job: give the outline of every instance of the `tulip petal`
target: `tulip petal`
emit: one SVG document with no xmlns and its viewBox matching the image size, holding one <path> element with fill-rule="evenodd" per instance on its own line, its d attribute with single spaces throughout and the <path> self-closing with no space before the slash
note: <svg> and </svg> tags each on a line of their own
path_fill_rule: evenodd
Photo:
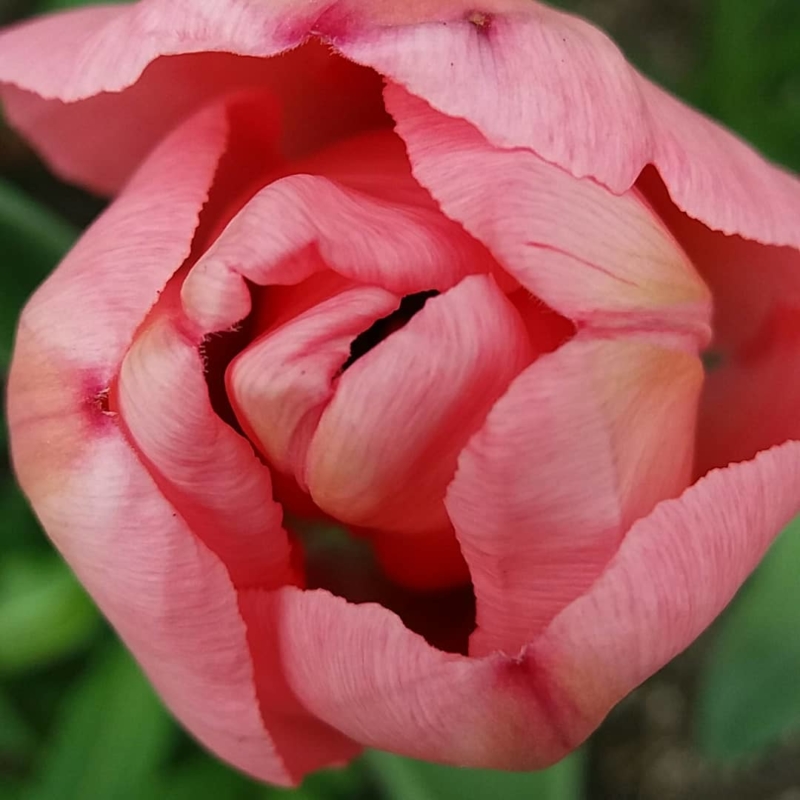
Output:
<svg viewBox="0 0 800 800">
<path fill-rule="evenodd" d="M 322 509 L 343 522 L 365 527 L 397 531 L 434 531 L 448 524 L 443 502 L 445 489 L 454 475 L 458 453 L 482 423 L 488 410 L 532 357 L 532 348 L 520 315 L 488 276 L 471 276 L 439 297 L 431 298 L 409 322 L 351 365 L 340 378 L 333 398 L 323 412 L 308 449 L 305 476 L 311 497 Z"/>
<path fill-rule="evenodd" d="M 270 56 L 302 42 L 303 34 L 286 41 L 264 12 L 240 2 L 218 2 L 200 7 L 168 1 L 81 9 L 29 22 L 0 35 L 0 85 L 8 116 L 62 176 L 104 194 L 116 192 L 151 149 L 170 129 L 203 106 L 235 91 L 256 90 L 271 94 L 276 143 L 285 157 L 292 158 L 352 132 L 387 123 L 380 97 L 380 76 L 331 53 L 330 49 L 314 41 L 279 58 L 259 58 L 239 56 Z"/>
<path fill-rule="evenodd" d="M 589 731 L 571 711 L 571 702 L 558 687 L 558 677 L 540 671 L 535 663 L 498 656 L 478 660 L 439 651 L 407 629 L 396 615 L 376 603 L 352 604 L 323 590 L 301 591 L 288 587 L 275 592 L 255 590 L 244 593 L 240 601 L 252 630 L 278 628 L 276 650 L 280 652 L 290 687 L 310 712 L 357 742 L 412 757 L 453 764 L 502 769 L 535 769 L 551 764 L 571 751 Z"/>
<path fill-rule="evenodd" d="M 401 140 L 389 131 L 362 136 L 335 146 L 304 164 L 294 164 L 291 169 L 312 174 L 296 174 L 276 180 L 257 194 L 241 210 L 189 273 L 181 292 L 188 316 L 205 330 L 224 330 L 244 318 L 250 310 L 250 293 L 243 279 L 262 286 L 299 283 L 326 265 L 346 278 L 402 295 L 433 289 L 446 290 L 470 273 L 500 271 L 491 255 L 458 225 L 444 216 L 429 195 L 413 180 Z M 310 250 L 317 258 L 299 258 Z"/>
<path fill-rule="evenodd" d="M 629 327 L 674 330 L 681 327 L 702 344 L 709 339 L 710 293 L 670 234 L 644 202 L 634 192 L 616 197 L 594 181 L 577 179 L 526 150 L 499 151 L 466 122 L 449 118 L 394 85 L 386 89 L 387 104 L 398 121 L 398 131 L 406 142 L 416 178 L 431 189 L 447 214 L 463 223 L 474 236 L 487 245 L 507 271 L 550 306 L 582 325 L 597 328 Z"/>
<path fill-rule="evenodd" d="M 712 228 L 770 244 L 800 246 L 800 233 L 796 222 L 800 199 L 800 182 L 763 159 L 735 136 L 648 81 L 631 67 L 611 39 L 585 21 L 532 1 L 509 10 L 504 3 L 490 1 L 473 7 L 459 19 L 446 19 L 446 10 L 431 9 L 430 21 L 445 17 L 447 23 L 348 31 L 333 39 L 341 53 L 359 63 L 368 65 L 451 118 L 463 119 L 475 126 L 494 148 L 528 150 L 577 177 L 590 177 L 619 195 L 631 188 L 644 167 L 652 163 L 657 167 L 676 205 Z M 427 187 L 439 195 L 433 181 Z"/>
<path fill-rule="evenodd" d="M 587 593 L 561 613 L 533 647 L 570 693 L 580 711 L 595 725 L 614 703 L 686 647 L 714 620 L 759 562 L 776 536 L 800 510 L 800 442 L 792 442 L 759 454 L 754 460 L 712 472 L 678 498 L 660 503 L 650 516 L 635 523 L 607 570 Z"/>
<path fill-rule="evenodd" d="M 358 334 L 377 320 L 391 313 L 400 304 L 400 298 L 381 289 L 372 287 L 358 287 L 341 293 L 309 310 L 251 345 L 233 361 L 228 370 L 227 379 L 231 401 L 240 424 L 275 468 L 285 473 L 294 474 L 301 486 L 305 486 L 304 466 L 308 447 L 320 416 L 334 395 L 335 377 L 349 357 L 351 344 Z"/>
<path fill-rule="evenodd" d="M 249 443 L 216 415 L 210 403 L 198 341 L 183 335 L 170 318 L 160 315 L 137 336 L 123 363 L 116 392 L 121 421 L 138 454 L 143 458 L 161 492 L 181 514 L 196 535 L 216 554 L 227 568 L 234 586 L 280 586 L 292 581 L 291 546 L 281 526 L 282 510 L 273 500 L 269 471 L 258 461 Z"/>
<path fill-rule="evenodd" d="M 714 298 L 714 338 L 707 355 L 707 380 L 701 404 L 696 472 L 701 476 L 710 469 L 753 458 L 758 452 L 789 440 L 800 440 L 800 371 L 796 366 L 800 361 L 800 252 L 791 248 L 768 246 L 736 236 L 725 236 L 688 217 L 673 204 L 657 175 L 648 171 L 641 178 L 639 184 L 660 215 L 668 224 L 712 290 Z"/>
<path fill-rule="evenodd" d="M 224 107 L 199 114 L 171 135 L 151 156 L 116 202 L 95 223 L 30 302 L 21 319 L 9 380 L 8 416 L 14 468 L 45 529 L 136 656 L 178 718 L 208 747 L 255 776 L 283 784 L 295 783 L 305 771 L 352 756 L 356 747 L 311 718 L 288 693 L 278 705 L 255 690 L 247 630 L 240 615 L 231 568 L 209 549 L 167 500 L 123 435 L 108 392 L 134 334 L 171 277 L 190 253 L 192 238 L 226 143 L 227 121 Z M 297 748 L 298 739 L 313 742 L 315 747 Z M 281 674 L 273 676 L 275 685 L 281 687 Z"/>
<path fill-rule="evenodd" d="M 169 506 L 117 430 L 102 437 L 80 435 L 85 419 L 72 408 L 72 420 L 59 408 L 62 442 L 69 436 L 75 444 L 69 473 L 58 471 L 58 486 L 50 486 L 44 494 L 29 476 L 32 470 L 49 471 L 59 466 L 46 457 L 49 441 L 46 426 L 28 420 L 25 448 L 37 447 L 40 456 L 35 464 L 15 453 L 15 465 L 43 526 L 78 576 L 133 653 L 175 715 L 207 747 L 254 776 L 285 785 L 294 781 L 263 725 L 257 702 L 245 627 L 237 608 L 237 597 L 223 564 L 195 539 L 183 520 Z M 10 384 L 12 402 L 22 402 L 26 397 L 18 391 L 19 367 Z M 18 414 L 11 412 L 12 426 Z"/>
<path fill-rule="evenodd" d="M 633 521 L 647 513 L 663 498 L 679 495 L 691 480 L 695 419 L 703 375 L 699 357 L 646 338 L 596 339 L 582 333 L 554 353 L 541 357 L 518 378 L 490 412 L 483 428 L 474 436 L 459 459 L 458 471 L 445 501 L 470 570 L 477 600 L 477 628 L 470 641 L 470 654 L 480 655 L 496 650 L 515 656 L 526 643 L 533 641 L 559 611 L 589 588 L 610 560 Z M 664 432 L 669 430 L 669 444 L 665 445 Z"/>
</svg>

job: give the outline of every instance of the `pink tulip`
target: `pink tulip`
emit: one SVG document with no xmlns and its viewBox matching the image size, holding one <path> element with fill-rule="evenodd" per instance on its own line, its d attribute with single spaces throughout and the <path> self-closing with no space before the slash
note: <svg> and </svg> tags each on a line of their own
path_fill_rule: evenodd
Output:
<svg viewBox="0 0 800 800">
<path fill-rule="evenodd" d="M 366 745 L 445 763 L 516 769 L 543 768 L 579 745 L 617 701 L 686 646 L 717 616 L 800 505 L 800 183 L 640 76 L 603 34 L 582 21 L 528 0 L 268 0 L 145 0 L 134 6 L 91 7 L 19 26 L 0 37 L 0 76 L 7 115 L 63 177 L 118 197 L 31 300 L 22 317 L 9 382 L 8 410 L 15 470 L 45 529 L 121 635 L 177 717 L 204 745 L 253 776 L 288 786 L 320 766 L 345 762 Z M 379 566 L 326 553 L 312 519 L 340 523 Z M 719 363 L 704 372 L 705 351 Z"/>
</svg>

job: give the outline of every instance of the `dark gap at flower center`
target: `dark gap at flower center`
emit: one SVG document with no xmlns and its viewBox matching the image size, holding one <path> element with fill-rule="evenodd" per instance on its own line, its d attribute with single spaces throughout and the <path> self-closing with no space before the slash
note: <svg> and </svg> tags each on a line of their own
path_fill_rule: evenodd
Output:
<svg viewBox="0 0 800 800">
<path fill-rule="evenodd" d="M 706 350 L 701 355 L 702 364 L 706 373 L 711 373 L 719 369 L 723 365 L 725 360 L 724 356 L 721 352 L 714 350 Z"/>
<path fill-rule="evenodd" d="M 408 629 L 422 636 L 433 646 L 446 652 L 467 654 L 469 638 L 475 627 L 475 595 L 471 584 L 452 589 L 425 591 L 414 591 L 395 584 L 386 577 L 375 558 L 368 539 L 353 534 L 345 528 L 336 524 L 306 521 L 287 514 L 284 522 L 302 544 L 304 556 L 304 571 L 307 589 L 324 589 L 355 604 L 377 603 L 397 614 Z"/>
<path fill-rule="evenodd" d="M 242 430 L 236 417 L 226 388 L 225 377 L 227 368 L 231 362 L 252 340 L 255 334 L 255 314 L 252 312 L 232 330 L 209 334 L 201 344 L 199 350 L 204 363 L 204 373 L 209 395 L 210 402 L 215 413 L 226 423 L 240 434 Z"/>
<path fill-rule="evenodd" d="M 427 290 L 403 297 L 399 307 L 389 315 L 378 320 L 355 338 L 351 344 L 349 356 L 341 368 L 341 372 L 345 371 L 360 358 L 370 351 L 391 334 L 403 328 L 424 306 L 427 300 L 440 294 L 438 290 Z"/>
</svg>

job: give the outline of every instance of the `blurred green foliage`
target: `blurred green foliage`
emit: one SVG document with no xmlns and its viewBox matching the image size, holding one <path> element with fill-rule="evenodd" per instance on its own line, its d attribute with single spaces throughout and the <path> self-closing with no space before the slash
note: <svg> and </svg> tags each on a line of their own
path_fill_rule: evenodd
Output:
<svg viewBox="0 0 800 800">
<path fill-rule="evenodd" d="M 583 760 L 579 754 L 540 774 L 519 775 L 444 768 L 371 752 L 347 770 L 321 772 L 292 793 L 259 785 L 208 756 L 179 731 L 126 651 L 119 645 L 72 575 L 47 543 L 7 469 L 0 465 L 0 797 L 10 800 L 184 800 L 223 799 L 369 800 L 486 800 L 490 798 L 536 798 L 540 800 L 580 800 L 583 796 Z M 795 0 L 720 0 L 699 4 L 676 1 L 674 7 L 651 0 L 564 0 L 564 4 L 608 25 L 641 68 L 750 139 L 769 156 L 800 170 L 800 4 Z M 800 639 L 796 634 L 800 592 L 800 525 L 783 537 L 720 624 L 699 698 L 699 746 L 714 757 L 729 759 L 765 748 L 786 730 L 800 728 Z M 75 240 L 78 230 L 52 209 L 70 210 L 68 190 L 50 179 L 35 165 L 23 170 L 0 161 L 0 379 L 8 368 L 14 323 L 25 300 Z M 0 24 L 42 12 L 85 4 L 78 0 L 0 0 Z"/>
</svg>

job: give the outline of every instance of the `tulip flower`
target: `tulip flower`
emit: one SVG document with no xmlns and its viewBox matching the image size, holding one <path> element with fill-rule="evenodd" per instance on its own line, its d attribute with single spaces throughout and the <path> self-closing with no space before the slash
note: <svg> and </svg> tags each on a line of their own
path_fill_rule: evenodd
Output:
<svg viewBox="0 0 800 800">
<path fill-rule="evenodd" d="M 146 0 L 61 13 L 9 29 L 0 36 L 0 91 L 7 116 L 60 176 L 116 198 L 29 302 L 21 318 L 7 390 L 13 466 L 42 525 L 185 727 L 220 757 L 263 780 L 290 786 L 318 767 L 346 762 L 366 746 L 445 763 L 506 769 L 544 768 L 580 745 L 619 700 L 693 641 L 716 618 L 800 506 L 800 182 L 635 72 L 608 38 L 585 22 L 529 0 L 337 0 Z"/>
</svg>

